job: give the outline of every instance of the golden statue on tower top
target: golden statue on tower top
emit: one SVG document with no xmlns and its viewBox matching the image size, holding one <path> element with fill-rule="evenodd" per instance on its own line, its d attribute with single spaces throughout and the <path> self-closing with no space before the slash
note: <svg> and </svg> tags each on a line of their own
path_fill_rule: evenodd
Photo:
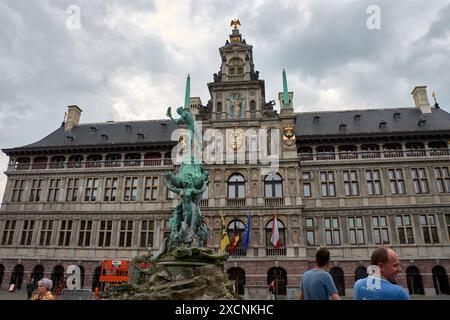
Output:
<svg viewBox="0 0 450 320">
<path fill-rule="evenodd" d="M 233 19 L 230 24 L 230 27 L 231 25 L 234 29 L 235 31 L 238 27 L 238 26 L 242 25 L 241 24 L 239 20 L 240 19 Z"/>
</svg>

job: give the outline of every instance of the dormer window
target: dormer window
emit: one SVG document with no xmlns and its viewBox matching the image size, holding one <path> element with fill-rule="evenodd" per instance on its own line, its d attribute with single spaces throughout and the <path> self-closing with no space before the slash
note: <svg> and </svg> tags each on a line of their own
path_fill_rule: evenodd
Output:
<svg viewBox="0 0 450 320">
<path fill-rule="evenodd" d="M 104 133 L 101 135 L 102 141 L 107 141 L 109 137 L 108 136 L 108 135 Z"/>
<path fill-rule="evenodd" d="M 361 119 L 361 115 L 360 114 L 356 114 L 354 117 L 354 121 L 360 121 Z"/>
<path fill-rule="evenodd" d="M 67 139 L 69 142 L 73 142 L 75 139 L 76 138 L 72 135 L 67 135 Z"/>
<path fill-rule="evenodd" d="M 377 126 L 381 129 L 382 129 L 386 128 L 387 124 L 386 121 L 382 120 L 379 122 L 379 126 Z"/>
<path fill-rule="evenodd" d="M 138 140 L 143 140 L 144 138 L 144 134 L 142 132 L 139 132 L 138 134 L 137 132 Z"/>
<path fill-rule="evenodd" d="M 96 126 L 92 126 L 90 127 L 91 133 L 96 133 L 97 131 L 97 127 Z"/>
<path fill-rule="evenodd" d="M 417 122 L 417 126 L 421 127 L 425 126 L 426 122 L 426 120 L 425 119 L 421 119 Z"/>
<path fill-rule="evenodd" d="M 161 123 L 161 128 L 164 130 L 168 129 L 167 128 L 167 123 Z"/>
<path fill-rule="evenodd" d="M 127 131 L 131 131 L 131 125 L 130 124 L 126 124 L 125 127 Z"/>
<path fill-rule="evenodd" d="M 315 117 L 314 115 L 313 122 L 319 122 L 320 120 L 320 116 L 316 115 Z"/>
<path fill-rule="evenodd" d="M 398 120 L 401 119 L 401 113 L 399 112 L 395 112 L 394 115 L 394 119 Z"/>
<path fill-rule="evenodd" d="M 347 126 L 345 123 L 341 123 L 339 127 L 340 132 L 341 131 L 345 131 Z"/>
</svg>

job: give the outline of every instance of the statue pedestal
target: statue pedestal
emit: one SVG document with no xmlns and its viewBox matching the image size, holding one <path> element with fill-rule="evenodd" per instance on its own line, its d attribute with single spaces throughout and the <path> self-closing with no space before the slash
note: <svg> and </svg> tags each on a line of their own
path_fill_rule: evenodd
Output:
<svg viewBox="0 0 450 320">
<path fill-rule="evenodd" d="M 178 276 L 188 273 L 195 268 L 200 267 L 202 267 L 207 265 L 210 263 L 196 261 L 182 260 L 177 260 L 173 260 L 161 261 L 156 264 L 158 266 L 164 266 L 170 274 L 172 278 L 173 279 L 174 279 Z"/>
</svg>

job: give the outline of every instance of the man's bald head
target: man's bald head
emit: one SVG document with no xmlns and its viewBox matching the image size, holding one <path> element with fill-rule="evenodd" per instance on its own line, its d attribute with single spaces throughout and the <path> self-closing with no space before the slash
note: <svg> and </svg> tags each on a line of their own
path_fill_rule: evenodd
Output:
<svg viewBox="0 0 450 320">
<path fill-rule="evenodd" d="M 385 247 L 380 247 L 375 249 L 371 256 L 371 265 L 374 265 L 380 268 L 381 275 L 385 278 L 394 283 L 397 275 L 401 270 L 398 256 L 395 251 L 392 250 Z"/>
</svg>

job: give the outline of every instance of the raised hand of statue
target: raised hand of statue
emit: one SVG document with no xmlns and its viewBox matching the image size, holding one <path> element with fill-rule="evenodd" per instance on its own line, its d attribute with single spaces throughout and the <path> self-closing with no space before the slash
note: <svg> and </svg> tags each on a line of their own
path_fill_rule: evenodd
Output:
<svg viewBox="0 0 450 320">
<path fill-rule="evenodd" d="M 166 114 L 169 118 L 172 118 L 171 111 L 171 107 L 168 107 Z"/>
</svg>

